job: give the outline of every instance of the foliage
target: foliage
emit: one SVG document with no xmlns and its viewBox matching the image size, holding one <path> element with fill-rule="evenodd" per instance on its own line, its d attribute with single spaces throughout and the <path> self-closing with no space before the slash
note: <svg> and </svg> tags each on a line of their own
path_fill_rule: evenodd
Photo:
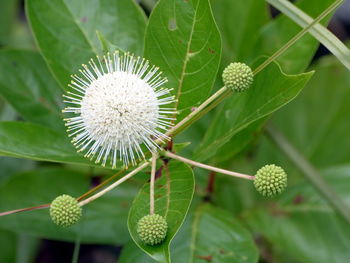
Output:
<svg viewBox="0 0 350 263">
<path fill-rule="evenodd" d="M 12 262 L 16 257 L 15 242 L 22 235 L 73 242 L 119 245 L 123 247 L 119 262 L 258 262 L 259 258 L 264 262 L 345 262 L 349 257 L 349 225 L 303 175 L 295 165 L 264 136 L 265 125 L 277 127 L 285 136 L 320 173 L 322 177 L 346 205 L 350 205 L 350 199 L 347 189 L 350 173 L 348 123 L 350 78 L 348 73 L 349 49 L 324 27 L 330 19 L 329 15 L 254 77 L 253 85 L 244 93 L 225 94 L 225 100 L 200 120 L 192 119 L 189 127 L 165 147 L 189 158 L 254 175 L 261 166 L 271 163 L 282 166 L 288 175 L 288 187 L 285 193 L 272 199 L 265 199 L 257 195 L 252 182 L 235 179 L 192 167 L 179 161 L 162 156 L 156 164 L 155 197 L 155 212 L 165 218 L 168 224 L 168 232 L 165 241 L 157 246 L 146 246 L 137 235 L 137 221 L 149 212 L 150 183 L 148 179 L 151 169 L 147 168 L 128 181 L 84 207 L 82 220 L 70 228 L 63 229 L 51 223 L 47 208 L 0 217 L 0 262 Z M 50 203 L 56 197 L 62 194 L 84 199 L 86 191 L 119 171 L 125 172 L 120 165 L 113 171 L 110 167 L 102 168 L 76 151 L 65 131 L 63 120 L 61 95 L 66 90 L 72 75 L 91 58 L 116 49 L 145 57 L 153 64 L 159 67 L 168 80 L 166 87 L 171 89 L 177 101 L 175 106 L 179 112 L 176 123 L 183 120 L 223 85 L 221 78 L 222 70 L 231 62 L 243 62 L 255 69 L 270 57 L 312 20 L 330 6 L 335 1 L 301 0 L 294 5 L 287 1 L 227 0 L 159 0 L 146 14 L 139 4 L 131 0 L 75 0 L 27 0 L 25 4 L 26 16 L 37 46 L 32 50 L 17 49 L 14 41 L 5 44 L 4 39 L 9 39 L 16 1 L 6 0 L 6 17 L 0 9 L 0 43 L 11 47 L 0 50 L 0 90 L 1 98 L 0 145 L 1 162 L 0 181 L 0 212 Z M 310 64 L 318 46 L 318 40 L 326 45 L 336 57 L 330 55 Z M 276 18 L 270 17 L 267 1 L 282 11 Z M 30 37 L 24 43 L 31 48 L 32 42 Z M 141 6 L 150 7 L 148 1 Z"/>
</svg>

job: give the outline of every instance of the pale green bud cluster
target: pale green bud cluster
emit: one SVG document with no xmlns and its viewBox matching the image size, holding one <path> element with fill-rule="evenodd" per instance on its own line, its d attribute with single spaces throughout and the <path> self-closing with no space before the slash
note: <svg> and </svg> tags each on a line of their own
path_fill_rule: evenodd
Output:
<svg viewBox="0 0 350 263">
<path fill-rule="evenodd" d="M 284 170 L 280 167 L 273 164 L 269 165 L 266 165 L 257 171 L 256 176 L 255 174 L 254 184 L 257 191 L 264 196 L 269 197 L 271 197 L 281 193 L 287 186 L 287 175 Z"/>
<path fill-rule="evenodd" d="M 140 238 L 145 244 L 153 246 L 159 244 L 165 239 L 167 232 L 167 228 L 168 228 L 166 220 L 161 216 L 157 214 L 153 214 L 151 215 L 147 215 L 143 217 L 138 221 L 137 228 L 137 232 Z"/>
<path fill-rule="evenodd" d="M 250 87 L 253 82 L 253 78 L 254 76 L 252 71 L 250 67 L 243 63 L 237 62 L 228 65 L 224 70 L 222 76 L 224 84 L 226 87 L 231 89 L 237 92 L 242 92 L 246 90 Z"/>
<path fill-rule="evenodd" d="M 64 194 L 55 198 L 52 202 L 50 208 L 50 214 L 51 218 L 55 224 L 56 224 L 63 227 L 68 227 L 74 224 L 79 221 L 79 220 L 82 215 L 82 209 L 79 205 L 76 199 L 68 195 Z"/>
</svg>

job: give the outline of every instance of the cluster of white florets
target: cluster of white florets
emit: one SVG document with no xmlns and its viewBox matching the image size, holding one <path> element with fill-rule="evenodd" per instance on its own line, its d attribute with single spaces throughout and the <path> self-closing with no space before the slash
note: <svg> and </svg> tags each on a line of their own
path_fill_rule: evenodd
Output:
<svg viewBox="0 0 350 263">
<path fill-rule="evenodd" d="M 98 56 L 98 66 L 93 59 L 89 62 L 89 66 L 83 65 L 84 69 L 80 71 L 82 76 L 74 75 L 70 86 L 75 92 L 68 92 L 66 103 L 71 104 L 63 111 L 75 115 L 65 119 L 68 131 L 73 138 L 72 142 L 81 151 L 86 151 L 85 156 L 96 160 L 96 164 L 102 161 L 104 166 L 109 158 L 111 163 L 114 168 L 119 158 L 126 166 L 130 163 L 134 164 L 136 159 L 144 158 L 142 144 L 153 153 L 158 145 L 153 140 L 158 139 L 162 141 L 168 139 L 165 133 L 172 125 L 172 121 L 176 112 L 174 108 L 165 108 L 163 106 L 174 103 L 174 96 L 170 96 L 170 90 L 160 87 L 168 81 L 161 76 L 158 67 L 150 66 L 147 60 L 128 54 L 121 55 L 117 52 L 112 55 L 105 56 L 102 61 Z"/>
</svg>

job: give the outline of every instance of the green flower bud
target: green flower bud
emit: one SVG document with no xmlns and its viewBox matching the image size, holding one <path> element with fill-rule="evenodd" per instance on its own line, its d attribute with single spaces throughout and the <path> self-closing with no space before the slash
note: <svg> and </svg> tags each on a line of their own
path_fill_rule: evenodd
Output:
<svg viewBox="0 0 350 263">
<path fill-rule="evenodd" d="M 161 216 L 157 214 L 153 214 L 151 215 L 147 215 L 143 217 L 138 221 L 137 226 L 137 232 L 140 238 L 145 244 L 153 246 L 161 243 L 165 239 L 167 232 L 167 228 L 168 228 L 166 220 Z"/>
<path fill-rule="evenodd" d="M 79 205 L 76 199 L 68 195 L 64 194 L 55 198 L 52 202 L 50 208 L 50 214 L 51 218 L 55 224 L 56 224 L 63 227 L 68 227 L 76 223 L 80 218 L 82 214 L 82 209 Z"/>
<path fill-rule="evenodd" d="M 250 67 L 243 63 L 237 62 L 228 65 L 224 70 L 222 76 L 224 84 L 226 87 L 231 89 L 237 92 L 242 92 L 246 90 L 250 87 L 253 82 L 253 73 Z"/>
<path fill-rule="evenodd" d="M 266 165 L 259 169 L 256 174 L 255 177 L 254 181 L 254 185 L 257 191 L 264 196 L 269 197 L 271 197 L 281 193 L 287 186 L 287 175 L 284 170 L 280 167 L 273 164 L 271 165 Z"/>
</svg>

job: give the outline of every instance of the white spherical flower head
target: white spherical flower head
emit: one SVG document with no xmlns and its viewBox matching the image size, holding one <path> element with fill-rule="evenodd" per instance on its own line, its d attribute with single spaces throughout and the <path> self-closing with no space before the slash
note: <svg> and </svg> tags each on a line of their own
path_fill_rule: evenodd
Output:
<svg viewBox="0 0 350 263">
<path fill-rule="evenodd" d="M 169 95 L 169 90 L 161 87 L 166 81 L 156 67 L 152 66 L 144 59 L 127 54 L 120 56 L 117 51 L 113 56 L 108 54 L 102 61 L 98 57 L 98 67 L 94 60 L 89 61 L 89 66 L 83 65 L 84 69 L 80 71 L 82 76 L 74 75 L 70 86 L 74 91 L 64 95 L 69 106 L 63 112 L 75 115 L 65 119 L 72 141 L 80 151 L 86 151 L 85 156 L 96 160 L 96 164 L 102 161 L 104 166 L 109 158 L 111 163 L 114 168 L 119 158 L 126 166 L 130 163 L 134 164 L 136 159 L 145 157 L 141 146 L 143 145 L 153 153 L 158 145 L 153 140 L 158 139 L 163 141 L 169 138 L 164 134 L 172 125 L 172 121 L 175 114 L 175 108 L 164 108 L 164 106 L 174 102 L 174 97 Z"/>
</svg>

